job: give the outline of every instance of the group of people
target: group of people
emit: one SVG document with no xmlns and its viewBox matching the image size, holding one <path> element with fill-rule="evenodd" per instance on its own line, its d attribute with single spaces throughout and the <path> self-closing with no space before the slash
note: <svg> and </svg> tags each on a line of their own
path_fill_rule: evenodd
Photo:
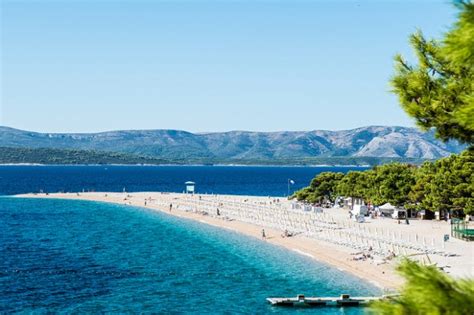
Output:
<svg viewBox="0 0 474 315">
<path fill-rule="evenodd" d="M 376 258 L 372 255 L 373 248 L 370 246 L 367 252 L 361 252 L 350 254 L 355 256 L 350 260 L 359 261 L 364 261 L 368 259 L 372 259 Z M 394 251 L 390 250 L 388 250 L 388 255 L 385 257 L 383 257 L 383 262 L 385 262 L 389 260 L 391 260 L 396 257 L 396 255 Z"/>
<path fill-rule="evenodd" d="M 294 235 L 291 231 L 290 233 L 286 228 L 283 233 L 281 235 L 282 238 L 288 237 L 292 237 Z"/>
<path fill-rule="evenodd" d="M 281 235 L 282 238 L 289 237 L 295 236 L 294 235 L 294 233 L 290 232 L 286 229 L 285 229 L 283 233 Z M 267 236 L 264 228 L 263 230 L 262 228 L 261 233 L 262 239 L 266 239 Z"/>
</svg>

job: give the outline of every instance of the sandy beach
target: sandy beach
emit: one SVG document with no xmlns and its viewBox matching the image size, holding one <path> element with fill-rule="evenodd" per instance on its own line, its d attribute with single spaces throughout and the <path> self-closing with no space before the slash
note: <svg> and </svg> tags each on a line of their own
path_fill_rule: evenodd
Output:
<svg viewBox="0 0 474 315">
<path fill-rule="evenodd" d="M 135 193 L 119 193 L 92 192 L 86 193 L 25 194 L 17 196 L 32 198 L 54 198 L 97 201 L 144 207 L 176 216 L 235 231 L 288 249 L 322 262 L 366 280 L 386 291 L 396 290 L 404 281 L 394 272 L 397 261 L 401 256 L 410 256 L 426 263 L 435 264 L 454 276 L 459 277 L 474 276 L 474 245 L 469 243 L 453 239 L 441 244 L 442 237 L 449 232 L 449 224 L 445 222 L 425 221 L 412 220 L 411 225 L 399 225 L 396 220 L 388 219 L 371 220 L 365 223 L 355 223 L 350 221 L 347 215 L 347 210 L 339 209 L 325 209 L 325 214 L 309 216 L 301 210 L 287 211 L 291 206 L 290 201 L 266 197 L 217 195 L 188 195 L 173 193 L 143 192 Z M 393 250 L 397 253 L 397 257 L 391 260 L 369 259 L 354 259 L 361 256 L 361 250 L 352 247 L 350 242 L 365 242 L 352 235 L 355 228 L 361 236 L 394 237 L 402 237 L 416 244 L 415 239 L 431 250 L 432 254 L 421 254 L 411 247 L 397 246 L 392 245 Z M 291 232 L 303 231 L 300 226 L 307 226 L 305 218 L 321 218 L 320 229 L 313 231 L 308 227 L 308 233 L 299 232 L 290 237 L 283 237 L 284 229 L 276 227 L 276 217 L 270 221 L 264 215 L 253 218 L 251 209 L 265 213 L 280 213 L 287 215 L 287 222 L 291 222 L 287 229 Z M 344 238 L 347 231 L 351 231 L 347 243 Z M 265 229 L 266 238 L 262 239 L 262 228 Z M 378 241 L 378 245 L 382 251 L 385 246 Z M 342 242 L 334 242 L 339 236 Z M 376 244 L 367 243 L 371 248 Z"/>
</svg>

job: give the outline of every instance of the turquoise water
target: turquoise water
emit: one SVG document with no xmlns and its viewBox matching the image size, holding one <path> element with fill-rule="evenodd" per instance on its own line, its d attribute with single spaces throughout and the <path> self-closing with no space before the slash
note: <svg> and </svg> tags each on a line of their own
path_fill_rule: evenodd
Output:
<svg viewBox="0 0 474 315">
<path fill-rule="evenodd" d="M 287 250 L 266 243 L 256 238 L 246 237 L 230 231 L 140 208 L 83 201 L 17 199 L 5 197 L 0 199 L 0 292 L 0 313 L 9 312 L 41 313 L 48 312 L 94 312 L 197 313 L 239 313 L 252 314 L 277 313 L 361 314 L 362 308 L 286 309 L 271 307 L 264 299 L 269 296 L 292 296 L 302 292 L 308 295 L 336 295 L 342 293 L 369 295 L 380 293 L 378 289 L 352 276 Z"/>
</svg>

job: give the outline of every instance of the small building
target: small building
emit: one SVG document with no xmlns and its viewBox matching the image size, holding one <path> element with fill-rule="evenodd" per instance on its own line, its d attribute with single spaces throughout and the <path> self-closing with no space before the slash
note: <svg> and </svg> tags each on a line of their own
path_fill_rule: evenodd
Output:
<svg viewBox="0 0 474 315">
<path fill-rule="evenodd" d="M 185 192 L 188 193 L 194 194 L 195 190 L 195 182 L 190 181 L 186 181 L 188 182 L 185 182 L 186 188 Z"/>
<path fill-rule="evenodd" d="M 368 210 L 367 206 L 359 204 L 356 204 L 351 211 L 350 211 L 352 215 L 357 216 L 365 216 L 368 214 Z"/>
<path fill-rule="evenodd" d="M 395 208 L 395 209 L 392 215 L 392 218 L 397 219 L 402 219 L 407 218 L 407 211 L 403 208 Z"/>
<path fill-rule="evenodd" d="M 348 197 L 343 199 L 343 207 L 347 209 L 353 209 L 355 205 L 365 205 L 364 200 L 361 198 L 356 198 Z"/>
<path fill-rule="evenodd" d="M 397 207 L 389 203 L 385 203 L 385 204 L 379 207 L 379 210 L 383 216 L 387 217 L 391 217 L 395 219 L 399 219 L 406 218 L 408 214 L 407 215 L 407 210 L 402 207 Z"/>
<path fill-rule="evenodd" d="M 390 217 L 393 215 L 396 208 L 396 207 L 392 205 L 389 203 L 385 203 L 385 204 L 381 206 L 378 208 L 381 214 L 386 217 Z"/>
</svg>

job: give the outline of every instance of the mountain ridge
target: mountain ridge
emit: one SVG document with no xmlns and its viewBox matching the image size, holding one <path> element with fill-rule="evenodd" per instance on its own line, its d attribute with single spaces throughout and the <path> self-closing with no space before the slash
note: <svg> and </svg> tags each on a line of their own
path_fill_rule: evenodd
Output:
<svg viewBox="0 0 474 315">
<path fill-rule="evenodd" d="M 373 157 L 396 158 L 436 159 L 459 152 L 465 147 L 456 142 L 443 143 L 435 138 L 433 132 L 422 132 L 415 128 L 395 126 L 369 126 L 346 130 L 277 131 L 265 132 L 239 130 L 222 132 L 206 132 L 194 133 L 182 130 L 170 129 L 124 130 L 108 131 L 92 133 L 44 133 L 22 130 L 0 125 L 0 146 L 20 148 L 43 148 L 93 150 L 127 153 L 166 159 L 186 159 L 253 160 L 257 159 L 262 160 L 321 157 Z"/>
</svg>

